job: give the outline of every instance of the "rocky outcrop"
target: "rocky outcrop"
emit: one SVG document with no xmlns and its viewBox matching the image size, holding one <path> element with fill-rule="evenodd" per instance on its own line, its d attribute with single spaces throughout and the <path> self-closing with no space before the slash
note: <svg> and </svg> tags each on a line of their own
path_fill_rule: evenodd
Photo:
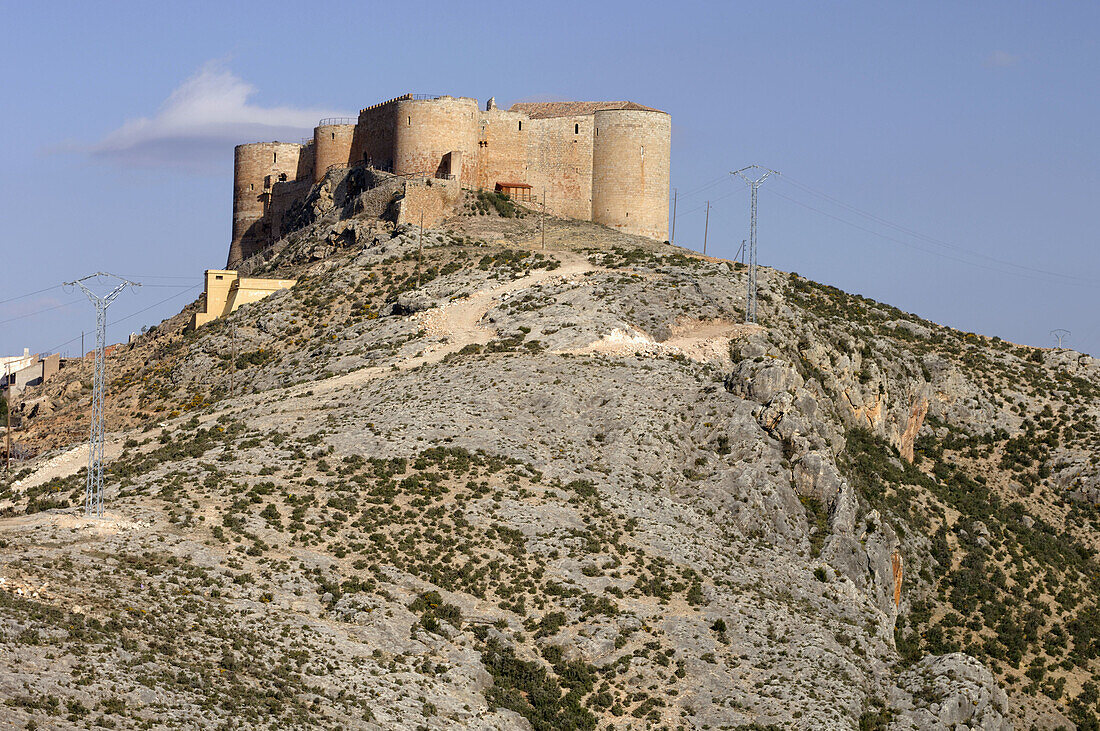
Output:
<svg viewBox="0 0 1100 731">
<path fill-rule="evenodd" d="M 890 729 L 929 731 L 944 729 L 969 729 L 985 731 L 1010 731 L 1014 726 L 1007 720 L 1008 700 L 1004 690 L 1000 688 L 991 672 L 975 659 L 965 654 L 955 653 L 949 655 L 925 657 L 918 665 L 902 674 L 889 702 L 898 714 Z"/>
</svg>

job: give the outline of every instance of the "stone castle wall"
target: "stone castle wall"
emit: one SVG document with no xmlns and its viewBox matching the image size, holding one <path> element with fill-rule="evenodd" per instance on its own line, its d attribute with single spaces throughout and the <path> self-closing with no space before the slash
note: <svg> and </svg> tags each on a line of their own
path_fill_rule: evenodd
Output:
<svg viewBox="0 0 1100 731">
<path fill-rule="evenodd" d="M 530 120 L 534 143 L 527 150 L 528 181 L 540 202 L 545 192 L 547 212 L 556 215 L 591 221 L 592 209 L 593 115 L 573 116 Z"/>
<path fill-rule="evenodd" d="M 235 148 L 234 173 L 233 222 L 229 261 L 233 264 L 271 243 L 271 223 L 268 215 L 273 186 L 280 182 L 313 179 L 313 147 L 294 143 L 264 142 L 240 145 Z"/>
<path fill-rule="evenodd" d="M 419 179 L 407 179 L 404 185 L 404 194 L 400 202 L 397 220 L 398 224 L 408 223 L 414 225 L 435 226 L 452 214 L 461 194 L 461 189 L 457 180 Z"/>
<path fill-rule="evenodd" d="M 476 180 L 478 147 L 478 107 L 476 99 L 443 97 L 431 100 L 400 100 L 395 103 L 396 126 L 394 134 L 393 161 L 393 172 L 398 174 L 421 173 L 432 175 L 454 175 L 464 181 Z M 460 170 L 451 170 L 446 161 L 451 151 L 460 151 L 463 162 Z"/>
<path fill-rule="evenodd" d="M 468 186 L 492 190 L 497 182 L 526 182 L 528 177 L 528 159 L 527 150 L 532 142 L 533 127 L 528 115 L 499 109 L 480 111 L 477 132 L 478 136 L 476 185 Z"/>
<path fill-rule="evenodd" d="M 355 162 L 366 162 L 378 169 L 389 171 L 393 170 L 395 132 L 397 125 L 397 115 L 396 100 L 391 100 L 361 110 L 353 141 L 351 159 Z"/>
<path fill-rule="evenodd" d="M 592 220 L 612 228 L 661 240 L 667 239 L 669 218 L 670 116 L 660 112 L 628 110 L 603 110 L 594 113 L 595 134 L 593 140 L 592 171 Z"/>
<path fill-rule="evenodd" d="M 316 183 L 320 182 L 328 168 L 334 165 L 348 165 L 352 160 L 352 150 L 357 124 L 334 124 L 315 127 L 314 133 L 314 142 L 315 160 L 312 181 Z"/>
<path fill-rule="evenodd" d="M 666 113 L 629 103 L 564 103 L 549 112 L 540 104 L 515 105 L 512 110 L 480 109 L 476 99 L 447 96 L 425 99 L 404 95 L 361 110 L 356 124 L 319 124 L 311 144 L 261 143 L 237 146 L 235 156 L 233 235 L 228 267 L 280 238 L 283 219 L 333 165 L 367 164 L 380 170 L 453 179 L 460 187 L 492 190 L 499 183 L 526 183 L 551 214 L 594 221 L 625 232 L 667 240 L 669 216 L 670 117 Z M 433 190 L 422 206 L 410 198 L 406 207 L 434 211 L 435 201 L 450 199 Z"/>
</svg>

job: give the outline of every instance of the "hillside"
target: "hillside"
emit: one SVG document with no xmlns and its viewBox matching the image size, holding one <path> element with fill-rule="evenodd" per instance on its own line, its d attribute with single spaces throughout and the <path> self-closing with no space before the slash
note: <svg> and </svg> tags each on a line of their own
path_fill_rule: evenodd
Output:
<svg viewBox="0 0 1100 731">
<path fill-rule="evenodd" d="M 551 219 L 542 250 L 538 216 L 500 218 L 496 208 L 473 200 L 465 214 L 430 232 L 322 210 L 249 268 L 256 276 L 298 277 L 300 284 L 191 333 L 183 329 L 193 305 L 110 357 L 108 520 L 91 523 L 80 511 L 89 373 L 74 367 L 16 407 L 29 417 L 23 439 L 44 452 L 0 491 L 0 690 L 2 723 L 15 728 L 173 728 L 782 729 L 1097 728 L 1100 658 L 1099 363 L 1078 353 L 1031 348 L 952 329 L 797 276 L 762 268 L 759 326 L 743 325 L 744 267 L 586 223 Z"/>
</svg>

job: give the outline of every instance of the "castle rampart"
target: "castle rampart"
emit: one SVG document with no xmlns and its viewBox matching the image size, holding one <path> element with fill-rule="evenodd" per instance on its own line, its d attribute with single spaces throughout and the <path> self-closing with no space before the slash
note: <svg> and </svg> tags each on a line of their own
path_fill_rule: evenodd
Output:
<svg viewBox="0 0 1100 731">
<path fill-rule="evenodd" d="M 476 99 L 467 98 L 441 97 L 433 100 L 400 100 L 395 103 L 396 124 L 393 149 L 393 172 L 397 174 L 424 173 L 445 177 L 452 175 L 463 181 L 475 181 L 478 144 L 478 107 Z M 451 169 L 450 152 L 459 151 L 464 164 L 457 169 Z"/>
<path fill-rule="evenodd" d="M 313 177 L 313 147 L 293 143 L 265 142 L 239 145 L 235 149 L 234 172 L 233 227 L 229 261 L 238 262 L 271 242 L 271 222 L 268 214 L 274 186 L 281 182 L 295 181 Z"/>
<path fill-rule="evenodd" d="M 670 149 L 670 115 L 632 102 L 570 102 L 516 103 L 509 110 L 498 109 L 491 99 L 483 110 L 472 97 L 420 97 L 408 94 L 361 109 L 357 120 L 320 120 L 311 143 L 304 145 L 273 142 L 239 145 L 235 153 L 233 234 L 228 265 L 232 266 L 281 237 L 282 218 L 333 166 L 364 165 L 399 174 L 418 174 L 453 181 L 459 188 L 486 189 L 509 183 L 529 188 L 552 214 L 594 221 L 622 231 L 660 239 L 667 238 Z M 410 198 L 403 215 L 410 216 L 416 202 Z M 439 218 L 434 208 L 425 218 Z"/>
<path fill-rule="evenodd" d="M 592 221 L 623 231 L 660 239 L 667 238 L 668 222 L 670 139 L 670 117 L 660 112 L 633 110 L 601 110 L 595 112 L 592 163 Z"/>
<path fill-rule="evenodd" d="M 352 148 L 357 125 L 355 120 L 346 121 L 322 120 L 321 124 L 314 129 L 314 142 L 315 160 L 312 181 L 316 183 L 320 182 L 329 168 L 334 165 L 349 165 L 352 161 Z"/>
</svg>

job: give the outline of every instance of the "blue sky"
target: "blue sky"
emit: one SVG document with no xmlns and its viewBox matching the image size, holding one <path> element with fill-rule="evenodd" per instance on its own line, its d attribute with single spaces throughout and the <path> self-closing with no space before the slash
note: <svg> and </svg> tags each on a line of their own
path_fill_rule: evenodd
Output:
<svg viewBox="0 0 1100 731">
<path fill-rule="evenodd" d="M 223 265 L 230 236 L 233 143 L 303 137 L 321 115 L 352 114 L 365 105 L 406 92 L 495 97 L 502 106 L 523 99 L 628 99 L 667 110 L 673 118 L 672 184 L 679 192 L 676 243 L 701 249 L 705 201 L 712 200 L 707 252 L 731 257 L 747 234 L 748 192 L 725 173 L 753 162 L 784 173 L 760 189 L 760 261 L 892 304 L 939 322 L 1028 344 L 1050 345 L 1052 328 L 1068 328 L 1067 346 L 1100 353 L 1100 327 L 1093 304 L 1100 292 L 1098 115 L 1100 4 L 999 2 L 843 2 L 702 3 L 572 2 L 481 5 L 470 11 L 466 3 L 0 3 L 7 32 L 0 56 L 4 79 L 0 123 L 5 173 L 0 179 L 0 353 L 79 349 L 79 333 L 94 328 L 93 308 L 77 294 L 57 289 L 6 301 L 100 269 L 134 277 L 148 285 L 112 305 L 111 341 L 174 313 L 197 293 L 202 270 Z"/>
</svg>

